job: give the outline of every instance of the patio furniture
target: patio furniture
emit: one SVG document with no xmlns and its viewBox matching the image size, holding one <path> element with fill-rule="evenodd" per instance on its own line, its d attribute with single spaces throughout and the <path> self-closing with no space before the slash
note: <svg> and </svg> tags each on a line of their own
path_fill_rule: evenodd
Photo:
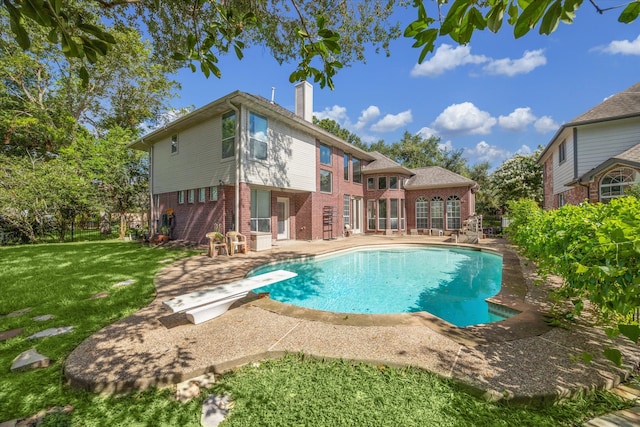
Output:
<svg viewBox="0 0 640 427">
<path fill-rule="evenodd" d="M 174 313 L 181 312 L 185 312 L 187 319 L 194 324 L 198 324 L 216 317 L 226 312 L 233 303 L 244 297 L 253 289 L 265 286 L 297 276 L 297 273 L 284 270 L 277 270 L 275 271 L 243 279 L 227 284 L 217 286 L 186 294 L 164 301 L 163 304 L 171 309 Z"/>
<path fill-rule="evenodd" d="M 240 253 L 246 254 L 248 250 L 248 244 L 247 240 L 245 236 L 235 231 L 228 231 L 227 234 L 227 243 L 230 257 L 236 253 L 242 252 Z"/>
<path fill-rule="evenodd" d="M 229 250 L 225 241 L 224 237 L 222 237 L 222 240 L 219 240 L 221 235 L 219 232 L 210 232 L 205 235 L 209 240 L 209 244 L 207 256 L 213 257 L 223 253 L 229 255 Z"/>
</svg>

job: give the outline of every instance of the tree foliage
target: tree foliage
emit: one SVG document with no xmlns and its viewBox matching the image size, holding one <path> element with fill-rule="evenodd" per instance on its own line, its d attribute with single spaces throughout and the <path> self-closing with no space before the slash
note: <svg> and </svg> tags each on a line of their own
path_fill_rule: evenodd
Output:
<svg viewBox="0 0 640 427">
<path fill-rule="evenodd" d="M 539 150 L 529 155 L 518 154 L 502 163 L 490 176 L 490 181 L 491 191 L 495 196 L 498 207 L 503 209 L 507 206 L 508 202 L 523 199 L 530 199 L 541 205 L 543 196 L 542 187 L 542 169 L 537 163 L 537 159 L 539 155 Z"/>
<path fill-rule="evenodd" d="M 614 199 L 606 204 L 593 204 L 585 203 L 578 206 L 566 205 L 557 210 L 543 211 L 532 199 L 509 203 L 511 223 L 508 229 L 509 238 L 518 245 L 525 255 L 536 262 L 541 273 L 560 275 L 565 282 L 557 292 L 558 299 L 572 301 L 575 314 L 580 315 L 584 307 L 583 300 L 591 301 L 603 321 L 615 323 L 616 327 L 609 331 L 610 335 L 623 334 L 637 344 L 640 334 L 638 318 L 634 316 L 640 307 L 640 240 L 636 231 L 640 228 L 640 200 L 631 196 Z M 605 355 L 620 365 L 620 351 L 610 348 Z"/>
<path fill-rule="evenodd" d="M 87 82 L 90 71 L 85 65 L 96 63 L 99 57 L 107 54 L 118 42 L 111 31 L 85 18 L 87 12 L 93 13 L 105 21 L 135 25 L 153 40 L 155 54 L 164 61 L 172 60 L 187 64 L 194 72 L 198 69 L 207 76 L 221 76 L 220 58 L 231 52 L 241 59 L 245 48 L 251 45 L 264 46 L 280 62 L 297 61 L 297 66 L 290 76 L 291 82 L 311 78 L 322 86 L 333 88 L 333 76 L 343 66 L 365 59 L 365 49 L 369 46 L 389 52 L 389 42 L 400 36 L 400 24 L 389 22 L 395 9 L 407 7 L 407 3 L 378 0 L 365 0 L 357 2 L 322 0 L 318 1 L 284 0 L 264 2 L 198 0 L 194 2 L 145 0 L 97 0 L 80 3 L 57 0 L 3 0 L 2 6 L 8 13 L 12 34 L 24 50 L 33 45 L 26 22 L 30 21 L 42 27 L 51 43 L 55 44 L 67 57 L 80 59 L 83 63 L 78 71 L 81 80 Z M 405 27 L 404 36 L 414 40 L 413 47 L 421 49 L 418 62 L 422 62 L 440 37 L 448 37 L 460 44 L 467 44 L 476 30 L 488 30 L 497 34 L 505 25 L 513 28 L 514 37 L 520 38 L 536 27 L 540 34 L 552 34 L 561 22 L 572 23 L 583 0 L 540 0 L 530 1 L 494 0 L 483 2 L 464 0 L 427 2 L 414 0 L 413 6 L 417 13 L 416 19 Z M 632 23 L 640 13 L 640 0 L 632 0 L 625 3 L 618 19 L 620 23 Z M 590 2 L 599 13 L 619 7 L 600 8 L 594 0 Z"/>
</svg>

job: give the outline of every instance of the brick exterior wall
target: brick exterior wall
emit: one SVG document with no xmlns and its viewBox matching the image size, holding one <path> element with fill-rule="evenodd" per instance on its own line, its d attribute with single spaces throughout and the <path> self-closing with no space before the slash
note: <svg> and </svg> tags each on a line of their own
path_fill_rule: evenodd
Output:
<svg viewBox="0 0 640 427">
<path fill-rule="evenodd" d="M 474 204 L 474 196 L 469 187 L 455 187 L 453 188 L 443 188 L 435 189 L 415 190 L 407 192 L 406 204 L 408 229 L 415 229 L 417 224 L 415 212 L 416 202 L 419 197 L 423 197 L 430 201 L 433 198 L 439 196 L 444 202 L 444 211 L 443 215 L 445 231 L 451 231 L 446 228 L 447 207 L 446 202 L 450 196 L 458 196 L 460 199 L 461 223 L 468 219 L 473 214 Z M 430 219 L 430 206 L 429 204 L 428 216 Z"/>
<path fill-rule="evenodd" d="M 368 222 L 366 216 L 366 208 L 368 200 L 376 200 L 376 216 L 378 207 L 378 200 L 383 199 L 387 199 L 387 216 L 386 220 L 387 228 L 390 229 L 390 199 L 397 199 L 404 200 L 406 205 L 407 192 L 400 187 L 403 179 L 409 177 L 405 175 L 390 173 L 383 173 L 381 174 L 367 174 L 364 179 L 364 196 L 365 216 L 364 220 L 366 232 L 381 234 L 386 233 L 386 229 L 378 229 L 378 220 L 381 218 L 376 217 L 376 230 L 372 230 L 368 229 Z M 389 187 L 389 177 L 398 177 L 398 182 L 397 189 L 377 189 L 378 185 L 378 181 L 380 177 L 385 177 L 387 182 L 386 186 Z M 405 229 L 399 220 L 399 230 L 390 230 L 395 234 L 401 234 L 406 232 L 409 224 L 407 216 L 407 209 L 405 209 Z M 374 189 L 369 189 L 367 182 L 373 177 L 374 185 Z M 397 217 L 401 218 L 401 211 Z"/>
</svg>

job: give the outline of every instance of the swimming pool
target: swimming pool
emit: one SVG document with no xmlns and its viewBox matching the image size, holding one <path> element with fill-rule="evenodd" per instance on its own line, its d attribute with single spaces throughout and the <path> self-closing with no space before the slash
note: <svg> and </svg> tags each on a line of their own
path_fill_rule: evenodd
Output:
<svg viewBox="0 0 640 427">
<path fill-rule="evenodd" d="M 380 314 L 403 313 L 426 311 L 457 326 L 461 327 L 503 320 L 504 316 L 491 312 L 485 299 L 495 295 L 501 290 L 502 270 L 502 255 L 472 249 L 417 246 L 361 248 L 309 260 L 292 260 L 260 267 L 252 271 L 249 275 L 256 275 L 279 269 L 284 269 L 298 273 L 298 277 L 253 290 L 257 293 L 268 292 L 273 300 L 308 308 L 343 313 Z"/>
</svg>

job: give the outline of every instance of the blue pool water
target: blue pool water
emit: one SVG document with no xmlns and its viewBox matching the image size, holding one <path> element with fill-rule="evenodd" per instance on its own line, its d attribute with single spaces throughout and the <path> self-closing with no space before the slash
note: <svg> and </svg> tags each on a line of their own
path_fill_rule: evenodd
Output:
<svg viewBox="0 0 640 427">
<path fill-rule="evenodd" d="M 254 292 L 269 292 L 272 299 L 282 302 L 312 309 L 343 313 L 384 314 L 426 311 L 455 325 L 461 327 L 503 320 L 502 316 L 490 313 L 486 298 L 496 295 L 500 291 L 502 274 L 502 257 L 495 254 L 467 249 L 427 247 L 402 247 L 404 248 L 361 249 L 308 261 L 294 260 L 261 267 L 253 271 L 251 276 L 279 269 L 289 270 L 298 273 L 297 277 L 254 290 Z"/>
</svg>

